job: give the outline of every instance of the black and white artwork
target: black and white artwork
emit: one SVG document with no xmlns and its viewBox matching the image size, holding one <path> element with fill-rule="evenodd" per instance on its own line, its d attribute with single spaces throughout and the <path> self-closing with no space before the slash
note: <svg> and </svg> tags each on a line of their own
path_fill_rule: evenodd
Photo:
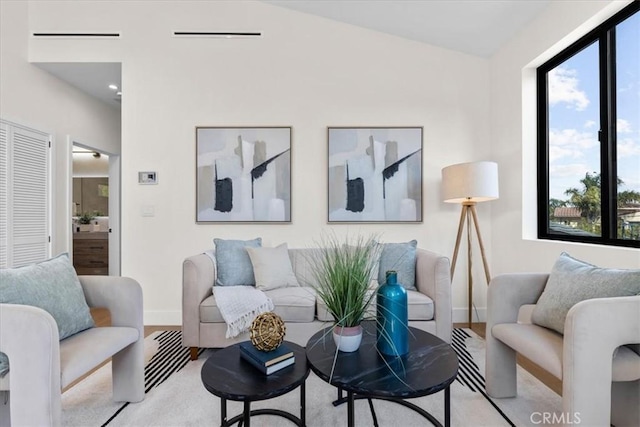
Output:
<svg viewBox="0 0 640 427">
<path fill-rule="evenodd" d="M 422 151 L 423 127 L 381 127 L 361 128 L 329 127 L 328 135 L 328 222 L 422 222 Z"/>
<path fill-rule="evenodd" d="M 197 174 L 196 181 L 196 222 L 291 222 L 291 127 L 196 127 Z"/>
</svg>

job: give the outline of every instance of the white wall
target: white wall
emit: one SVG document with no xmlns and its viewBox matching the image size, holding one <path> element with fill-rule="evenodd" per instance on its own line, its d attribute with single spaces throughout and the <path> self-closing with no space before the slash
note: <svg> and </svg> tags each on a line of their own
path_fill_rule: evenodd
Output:
<svg viewBox="0 0 640 427">
<path fill-rule="evenodd" d="M 625 6 L 629 1 L 561 1 L 551 3 L 543 13 L 491 59 L 491 103 L 492 157 L 500 163 L 501 198 L 494 203 L 492 214 L 493 230 L 491 237 L 493 253 L 493 274 L 526 271 L 548 272 L 561 251 L 565 251 L 576 257 L 603 267 L 640 268 L 640 250 L 550 241 L 536 240 L 536 131 L 535 68 Z"/>
<path fill-rule="evenodd" d="M 180 324 L 181 260 L 212 246 L 212 237 L 247 238 L 262 236 L 267 246 L 286 241 L 293 247 L 309 246 L 329 227 L 341 234 L 349 232 L 381 233 L 385 241 L 418 240 L 420 246 L 448 255 L 452 253 L 459 211 L 458 207 L 440 202 L 440 169 L 448 164 L 474 160 L 496 160 L 500 164 L 501 199 L 477 206 L 493 275 L 515 271 L 548 271 L 561 250 L 602 266 L 639 267 L 640 257 L 638 250 L 535 240 L 535 101 L 532 97 L 533 68 L 581 34 L 614 13 L 628 2 L 591 1 L 555 2 L 489 61 L 421 44 L 257 2 L 154 2 L 153 20 L 149 19 L 149 2 L 2 2 L 1 41 L 0 110 L 3 117 L 52 131 L 60 142 L 68 134 L 110 152 L 118 152 L 108 147 L 119 135 L 118 114 L 28 63 L 32 61 L 123 62 L 122 157 L 123 213 L 122 274 L 137 278 L 144 288 L 146 324 Z M 419 225 L 326 225 L 326 126 L 424 126 L 424 223 Z M 225 126 L 278 125 L 293 127 L 292 177 L 292 223 L 284 225 L 195 224 L 195 125 Z M 29 40 L 32 31 L 119 31 L 123 36 L 117 40 Z M 172 31 L 263 31 L 262 39 L 175 39 Z M 466 303 L 465 256 L 461 252 L 453 287 L 457 319 L 463 320 Z M 475 259 L 475 302 L 480 309 L 486 304 L 479 258 Z M 160 184 L 153 186 L 137 185 L 137 171 L 157 170 Z M 142 217 L 141 209 L 154 206 L 155 217 Z M 66 168 L 68 160 L 56 157 L 57 170 Z M 68 221 L 57 218 L 57 228 Z"/>
<path fill-rule="evenodd" d="M 122 62 L 122 83 L 125 88 L 122 105 L 122 274 L 136 278 L 143 286 L 145 298 L 145 324 L 180 324 L 182 259 L 211 247 L 213 237 L 245 239 L 262 235 L 265 246 L 287 241 L 292 248 L 310 246 L 327 227 L 327 126 L 424 126 L 423 194 L 425 223 L 416 225 L 332 225 L 339 234 L 361 232 L 381 233 L 384 241 L 405 241 L 416 238 L 420 246 L 451 256 L 460 207 L 442 204 L 440 194 L 440 169 L 448 164 L 489 158 L 490 134 L 488 61 L 257 2 L 154 2 L 152 15 L 149 2 L 49 2 L 30 4 L 30 31 L 119 31 L 123 36 L 118 40 L 31 40 L 29 55 L 33 61 L 97 61 Z M 195 126 L 219 126 L 292 125 L 292 223 L 283 225 L 195 224 Z M 172 37 L 172 31 L 262 31 L 261 39 L 180 39 Z M 454 306 L 466 306 L 465 265 L 461 259 L 454 287 Z M 158 171 L 158 186 L 137 185 L 137 171 Z M 484 233 L 491 236 L 490 203 L 479 208 Z M 142 217 L 141 210 L 150 206 L 156 211 L 154 217 Z M 485 305 L 480 294 L 478 306 Z"/>
<path fill-rule="evenodd" d="M 29 22 L 29 2 L 1 1 L 0 8 L 0 116 L 5 119 L 53 134 L 54 141 L 52 154 L 53 164 L 53 186 L 55 190 L 53 201 L 52 254 L 69 251 L 67 236 L 70 232 L 70 220 L 66 217 L 68 194 L 68 181 L 71 170 L 71 158 L 63 148 L 67 141 L 67 135 L 89 142 L 97 148 L 113 153 L 119 153 L 120 137 L 119 112 L 94 99 L 28 62 Z"/>
</svg>

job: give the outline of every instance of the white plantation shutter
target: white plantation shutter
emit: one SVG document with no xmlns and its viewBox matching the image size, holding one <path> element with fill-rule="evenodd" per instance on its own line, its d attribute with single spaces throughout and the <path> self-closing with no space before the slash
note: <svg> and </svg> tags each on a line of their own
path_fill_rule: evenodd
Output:
<svg viewBox="0 0 640 427">
<path fill-rule="evenodd" d="M 0 165 L 3 169 L 0 173 L 0 267 L 17 267 L 44 260 L 50 256 L 49 227 L 50 220 L 49 185 L 49 144 L 50 136 L 42 132 L 3 122 L 0 134 Z"/>
<path fill-rule="evenodd" d="M 0 121 L 0 268 L 6 268 L 8 265 L 8 173 L 8 168 L 9 164 L 8 159 L 8 126 L 4 123 Z"/>
</svg>

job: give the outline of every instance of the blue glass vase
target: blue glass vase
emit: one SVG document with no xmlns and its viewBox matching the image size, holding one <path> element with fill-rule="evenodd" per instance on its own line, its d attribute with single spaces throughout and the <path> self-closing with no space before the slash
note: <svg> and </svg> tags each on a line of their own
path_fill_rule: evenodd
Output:
<svg viewBox="0 0 640 427">
<path fill-rule="evenodd" d="M 382 284 L 378 289 L 376 298 L 377 302 L 377 348 L 380 353 L 391 356 L 400 356 L 408 353 L 408 317 L 407 294 L 406 290 L 397 281 L 397 271 L 386 271 L 386 283 Z"/>
</svg>

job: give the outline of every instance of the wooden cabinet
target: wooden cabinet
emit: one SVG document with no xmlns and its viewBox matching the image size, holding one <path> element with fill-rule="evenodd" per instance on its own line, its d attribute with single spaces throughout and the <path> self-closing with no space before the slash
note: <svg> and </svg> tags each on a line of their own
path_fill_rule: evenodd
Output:
<svg viewBox="0 0 640 427">
<path fill-rule="evenodd" d="M 74 234 L 73 243 L 73 263 L 78 275 L 108 275 L 109 271 L 108 254 L 109 254 L 108 243 L 108 233 L 104 232 L 81 232 Z"/>
</svg>

